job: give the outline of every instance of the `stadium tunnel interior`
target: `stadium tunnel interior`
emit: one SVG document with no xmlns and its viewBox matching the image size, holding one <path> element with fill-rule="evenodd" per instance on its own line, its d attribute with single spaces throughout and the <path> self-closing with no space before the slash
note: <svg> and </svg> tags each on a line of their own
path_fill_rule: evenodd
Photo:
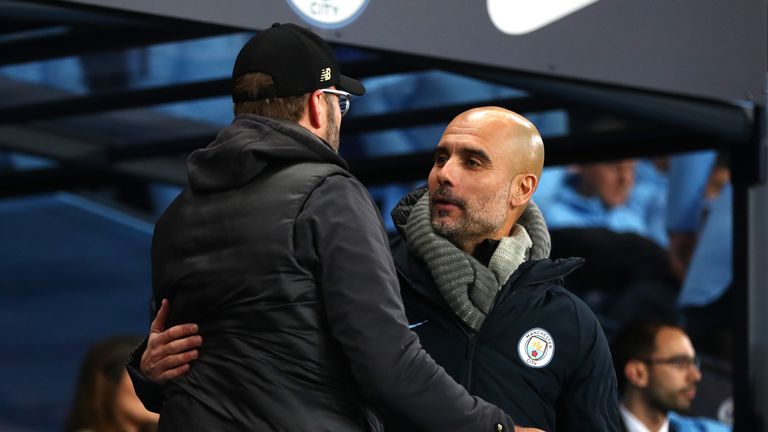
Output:
<svg viewBox="0 0 768 432">
<path fill-rule="evenodd" d="M 0 1 L 0 272 L 0 317 L 6 331 L 0 342 L 4 355 L 0 374 L 0 430 L 58 430 L 68 408 L 77 369 L 87 346 L 106 336 L 119 333 L 143 335 L 148 329 L 151 285 L 149 249 L 154 221 L 186 183 L 186 156 L 211 142 L 219 129 L 231 121 L 230 77 L 232 61 L 253 30 L 55 2 Z M 545 172 L 535 197 L 546 217 L 570 178 L 581 173 L 578 167 L 619 160 L 633 160 L 635 197 L 647 210 L 652 197 L 667 196 L 666 169 L 676 156 L 709 154 L 709 170 L 718 163 L 730 171 L 711 201 L 733 182 L 733 220 L 744 218 L 744 188 L 760 175 L 754 156 L 763 108 L 751 103 L 731 103 L 548 76 L 438 58 L 333 43 L 343 73 L 363 80 L 369 92 L 355 99 L 341 127 L 341 153 L 356 176 L 368 187 L 389 230 L 393 229 L 388 213 L 404 193 L 425 182 L 441 132 L 452 117 L 471 107 L 493 105 L 517 111 L 532 120 L 542 133 L 546 148 Z M 739 364 L 712 356 L 710 385 L 716 395 L 744 387 L 747 378 L 738 376 Z M 609 332 L 615 322 L 597 309 L 613 307 L 611 293 L 585 292 Z M 730 261 L 745 260 L 745 231 L 730 224 L 735 246 Z M 697 408 L 714 416 L 721 407 L 715 396 Z M 732 289 L 735 304 L 744 304 L 745 291 Z M 737 332 L 748 324 L 736 318 L 728 322 Z M 667 249 L 670 239 L 657 242 Z"/>
</svg>

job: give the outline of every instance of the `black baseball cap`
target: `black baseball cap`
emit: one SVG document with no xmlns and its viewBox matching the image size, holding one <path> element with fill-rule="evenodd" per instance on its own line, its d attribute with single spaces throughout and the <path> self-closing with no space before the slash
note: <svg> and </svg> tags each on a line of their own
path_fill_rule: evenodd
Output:
<svg viewBox="0 0 768 432">
<path fill-rule="evenodd" d="M 245 44 L 238 54 L 233 70 L 233 81 L 246 73 L 257 72 L 269 74 L 274 80 L 274 91 L 260 91 L 257 96 L 233 93 L 233 101 L 238 102 L 270 98 L 296 96 L 332 86 L 357 96 L 365 94 L 365 88 L 361 82 L 341 74 L 336 60 L 328 44 L 316 34 L 295 24 L 283 24 L 275 23 L 270 28 L 258 33 Z"/>
</svg>

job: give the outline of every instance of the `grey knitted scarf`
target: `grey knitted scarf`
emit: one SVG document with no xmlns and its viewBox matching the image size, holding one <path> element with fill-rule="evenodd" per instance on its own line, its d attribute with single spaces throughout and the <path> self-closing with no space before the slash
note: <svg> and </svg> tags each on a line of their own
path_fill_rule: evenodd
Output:
<svg viewBox="0 0 768 432">
<path fill-rule="evenodd" d="M 425 262 L 439 291 L 455 314 L 469 327 L 475 331 L 479 331 L 501 287 L 520 264 L 529 259 L 540 259 L 548 257 L 550 248 L 550 238 L 540 210 L 531 202 L 508 237 L 502 238 L 487 267 L 468 254 L 464 252 L 443 237 L 436 234 L 431 225 L 428 193 L 424 193 L 411 209 L 405 228 L 405 233 L 410 250 Z"/>
</svg>

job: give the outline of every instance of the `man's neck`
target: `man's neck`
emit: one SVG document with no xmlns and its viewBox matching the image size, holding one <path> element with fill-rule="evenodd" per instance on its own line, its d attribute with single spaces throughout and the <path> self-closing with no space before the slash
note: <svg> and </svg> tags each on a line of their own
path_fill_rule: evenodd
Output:
<svg viewBox="0 0 768 432">
<path fill-rule="evenodd" d="M 643 399 L 639 394 L 634 396 L 626 397 L 622 400 L 622 404 L 639 420 L 651 431 L 658 431 L 667 419 L 667 413 L 653 408 L 647 403 Z"/>
<path fill-rule="evenodd" d="M 475 257 L 476 250 L 483 242 L 490 241 L 498 242 L 503 238 L 512 235 L 514 227 L 524 210 L 523 206 L 509 213 L 502 224 L 494 231 L 481 236 L 477 236 L 473 238 L 460 238 L 448 239 L 457 247 L 464 252 Z"/>
<path fill-rule="evenodd" d="M 452 243 L 455 247 L 469 255 L 474 256 L 476 248 L 484 241 L 487 239 L 482 238 L 474 237 L 470 238 L 465 236 L 461 236 L 449 234 L 443 234 L 436 231 L 434 231 Z"/>
<path fill-rule="evenodd" d="M 481 263 L 487 267 L 489 263 L 500 242 L 499 240 L 490 239 L 486 239 L 481 242 L 475 245 L 473 252 L 471 255 Z"/>
</svg>

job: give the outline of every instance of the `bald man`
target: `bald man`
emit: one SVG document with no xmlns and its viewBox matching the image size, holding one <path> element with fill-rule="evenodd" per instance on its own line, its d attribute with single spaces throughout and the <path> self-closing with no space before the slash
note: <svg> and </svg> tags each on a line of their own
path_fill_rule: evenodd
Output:
<svg viewBox="0 0 768 432">
<path fill-rule="evenodd" d="M 542 140 L 534 125 L 518 114 L 498 107 L 483 107 L 464 112 L 449 124 L 435 150 L 434 165 L 429 175 L 428 188 L 415 191 L 402 199 L 391 215 L 400 233 L 390 243 L 408 320 L 427 352 L 458 382 L 471 392 L 499 406 L 520 424 L 550 431 L 618 431 L 620 422 L 616 399 L 616 380 L 607 343 L 595 316 L 583 302 L 563 288 L 562 279 L 581 264 L 581 258 L 549 261 L 550 238 L 541 213 L 531 200 L 543 168 L 544 152 Z M 197 342 L 188 334 L 172 334 L 171 330 L 163 331 L 163 345 L 152 360 L 168 370 L 181 370 L 195 356 Z M 421 430 L 391 411 L 383 413 L 387 431 Z"/>
<path fill-rule="evenodd" d="M 550 431 L 613 431 L 621 428 L 616 402 L 616 380 L 607 343 L 599 323 L 586 305 L 563 287 L 562 279 L 582 264 L 583 259 L 549 260 L 550 242 L 544 219 L 531 198 L 538 184 L 544 161 L 544 144 L 535 126 L 522 116 L 502 108 L 484 107 L 464 112 L 450 122 L 435 150 L 434 163 L 428 179 L 428 189 L 416 191 L 405 197 L 391 214 L 399 233 L 390 243 L 410 327 L 418 334 L 426 351 L 455 379 L 473 393 L 502 408 L 520 423 Z M 387 430 L 402 431 L 416 429 L 392 414 L 387 417 Z"/>
</svg>

